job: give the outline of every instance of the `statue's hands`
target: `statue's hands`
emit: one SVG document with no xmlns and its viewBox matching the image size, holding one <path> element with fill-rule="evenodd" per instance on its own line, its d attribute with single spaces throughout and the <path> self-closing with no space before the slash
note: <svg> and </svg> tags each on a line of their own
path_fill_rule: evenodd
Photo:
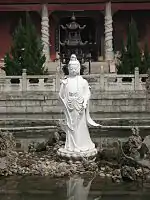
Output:
<svg viewBox="0 0 150 200">
<path fill-rule="evenodd" d="M 87 103 L 88 102 L 84 101 L 83 106 L 84 109 L 88 108 L 87 107 Z"/>
</svg>

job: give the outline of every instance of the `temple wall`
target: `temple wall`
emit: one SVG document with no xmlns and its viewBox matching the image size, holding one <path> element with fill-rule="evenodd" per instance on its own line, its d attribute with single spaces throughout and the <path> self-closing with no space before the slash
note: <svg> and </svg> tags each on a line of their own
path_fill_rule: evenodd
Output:
<svg viewBox="0 0 150 200">
<path fill-rule="evenodd" d="M 1 12 L 0 15 L 0 58 L 3 58 L 5 54 L 8 50 L 10 46 L 11 42 L 11 37 L 10 32 L 11 22 L 12 18 L 11 18 L 9 14 L 8 16 L 8 12 Z"/>
<path fill-rule="evenodd" d="M 58 99 L 58 94 L 54 92 L 53 93 L 35 92 L 30 93 L 26 92 L 23 94 L 20 92 L 16 94 L 15 93 L 3 94 L 0 95 L 0 118 L 19 118 L 26 119 L 30 118 L 36 119 L 34 118 L 41 119 L 58 119 L 63 118 L 62 113 L 63 109 Z M 126 91 L 121 94 L 118 92 L 101 92 L 97 93 L 93 92 L 92 93 L 90 108 L 91 113 L 94 119 L 99 119 L 103 120 L 105 118 L 114 118 L 125 119 L 123 118 L 132 119 L 136 118 L 143 119 L 149 119 L 150 113 L 150 102 L 147 100 L 145 92 L 133 92 L 131 93 Z"/>
</svg>

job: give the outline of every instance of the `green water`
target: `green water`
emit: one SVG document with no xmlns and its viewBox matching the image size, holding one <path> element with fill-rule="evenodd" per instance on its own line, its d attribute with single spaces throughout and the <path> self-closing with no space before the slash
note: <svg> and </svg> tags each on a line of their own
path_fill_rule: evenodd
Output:
<svg viewBox="0 0 150 200">
<path fill-rule="evenodd" d="M 150 200 L 150 183 L 145 183 L 144 185 L 135 183 L 114 183 L 109 179 L 97 177 L 93 179 L 92 177 L 80 178 L 82 177 L 75 177 L 63 179 L 53 179 L 49 177 L 11 177 L 7 178 L 1 178 L 0 183 L 0 200 L 101 200 Z"/>
</svg>

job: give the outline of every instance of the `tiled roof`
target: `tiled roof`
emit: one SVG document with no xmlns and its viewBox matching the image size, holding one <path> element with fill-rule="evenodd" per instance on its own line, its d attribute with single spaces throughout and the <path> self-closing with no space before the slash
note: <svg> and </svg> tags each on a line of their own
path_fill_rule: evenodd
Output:
<svg viewBox="0 0 150 200">
<path fill-rule="evenodd" d="M 49 3 L 99 3 L 109 1 L 107 0 L 0 0 L 0 3 L 3 4 L 20 3 L 18 4 L 25 3 L 42 3 L 46 2 Z M 150 2 L 150 0 L 112 0 L 112 2 L 122 2 L 126 3 L 125 2 L 129 3 L 134 2 L 139 2 L 143 3 Z"/>
</svg>

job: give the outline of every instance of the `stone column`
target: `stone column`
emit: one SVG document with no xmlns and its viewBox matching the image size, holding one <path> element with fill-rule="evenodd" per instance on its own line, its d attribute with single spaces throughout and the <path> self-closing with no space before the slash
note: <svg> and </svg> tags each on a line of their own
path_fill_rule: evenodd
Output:
<svg viewBox="0 0 150 200">
<path fill-rule="evenodd" d="M 111 1 L 110 1 L 106 3 L 105 12 L 105 60 L 107 61 L 111 61 L 109 62 L 113 61 L 114 57 L 113 44 L 113 34 L 112 36 L 113 31 L 112 22 L 113 22 L 112 17 L 111 5 Z"/>
<path fill-rule="evenodd" d="M 41 19 L 42 17 L 41 24 L 41 38 L 43 45 L 43 54 L 45 55 L 46 59 L 45 67 L 48 68 L 48 64 L 50 60 L 50 47 L 49 36 L 50 38 L 49 29 L 49 16 L 48 9 L 46 4 L 43 4 L 42 6 L 42 10 Z"/>
</svg>

